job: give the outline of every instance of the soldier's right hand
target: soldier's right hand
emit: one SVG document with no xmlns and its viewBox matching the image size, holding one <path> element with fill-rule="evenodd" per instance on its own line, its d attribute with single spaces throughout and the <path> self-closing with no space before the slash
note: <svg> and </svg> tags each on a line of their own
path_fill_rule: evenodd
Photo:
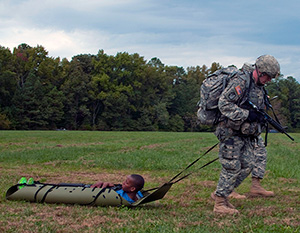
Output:
<svg viewBox="0 0 300 233">
<path fill-rule="evenodd" d="M 262 115 L 255 110 L 250 109 L 249 112 L 249 114 L 247 120 L 250 122 L 260 122 L 262 119 Z"/>
</svg>

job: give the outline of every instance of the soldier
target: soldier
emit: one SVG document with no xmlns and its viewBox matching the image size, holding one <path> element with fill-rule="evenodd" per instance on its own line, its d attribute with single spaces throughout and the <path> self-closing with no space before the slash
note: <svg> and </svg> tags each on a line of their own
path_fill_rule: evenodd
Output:
<svg viewBox="0 0 300 233">
<path fill-rule="evenodd" d="M 252 172 L 252 185 L 250 189 L 250 195 L 252 196 L 269 197 L 275 196 L 274 192 L 265 190 L 260 184 L 260 182 L 263 178 L 265 173 L 267 157 L 267 153 L 266 149 L 264 145 L 263 139 L 259 136 L 258 139 L 258 144 L 257 142 L 258 147 L 255 148 L 255 153 L 254 153 L 256 158 Z M 229 196 L 230 198 L 241 199 L 246 199 L 246 196 L 233 191 Z M 253 71 L 255 67 L 252 65 L 246 63 L 242 68 L 243 71 L 249 72 L 253 72 Z M 260 67 L 260 69 L 264 71 L 264 67 L 261 67 L 260 61 L 259 59 L 258 64 Z"/>
<path fill-rule="evenodd" d="M 255 162 L 257 162 L 256 168 L 262 168 L 253 170 L 253 184 L 251 188 L 251 193 L 259 193 L 261 189 L 260 180 L 263 176 L 265 168 L 266 152 L 261 134 L 264 123 L 263 117 L 247 105 L 247 99 L 253 103 L 260 109 L 265 109 L 265 96 L 264 85 L 280 74 L 280 66 L 277 60 L 272 55 L 264 55 L 257 58 L 256 62 L 252 69 L 243 69 L 232 78 L 223 92 L 220 97 L 218 106 L 221 114 L 220 122 L 217 127 L 215 133 L 220 142 L 219 155 L 219 160 L 222 166 L 222 169 L 216 191 L 212 193 L 212 197 L 215 201 L 214 212 L 218 213 L 233 214 L 239 213 L 232 204 L 229 203 L 228 197 L 234 189 L 238 187 L 241 183 L 251 172 L 254 166 Z"/>
</svg>

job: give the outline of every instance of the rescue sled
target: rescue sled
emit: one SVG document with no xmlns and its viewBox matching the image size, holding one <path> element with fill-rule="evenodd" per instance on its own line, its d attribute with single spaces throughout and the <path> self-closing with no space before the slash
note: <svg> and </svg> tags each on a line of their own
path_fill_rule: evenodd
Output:
<svg viewBox="0 0 300 233">
<path fill-rule="evenodd" d="M 115 190 L 121 186 L 116 185 L 116 188 L 93 188 L 87 187 L 83 184 L 47 184 L 36 182 L 34 184 L 26 185 L 20 189 L 20 184 L 15 185 L 9 188 L 6 194 L 6 200 L 20 200 L 41 203 L 54 203 L 77 204 L 81 205 L 104 206 L 125 206 L 132 207 L 162 199 L 172 186 L 172 183 L 166 183 L 158 188 L 154 188 L 157 189 L 151 193 L 147 191 L 141 191 L 144 197 L 135 202 L 131 204 L 120 196 Z"/>
</svg>

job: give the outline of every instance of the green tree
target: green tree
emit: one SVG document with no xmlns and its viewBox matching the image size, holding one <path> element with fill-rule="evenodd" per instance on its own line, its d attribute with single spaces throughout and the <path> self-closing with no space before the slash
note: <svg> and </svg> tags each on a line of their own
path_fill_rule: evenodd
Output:
<svg viewBox="0 0 300 233">
<path fill-rule="evenodd" d="M 267 85 L 267 89 L 271 97 L 278 96 L 278 99 L 274 100 L 272 104 L 276 112 L 279 116 L 279 118 L 282 123 L 287 125 L 294 129 L 300 127 L 300 87 L 298 82 L 292 77 L 282 78 L 284 77 L 280 76 Z"/>
<path fill-rule="evenodd" d="M 13 71 L 10 76 L 14 76 L 14 83 L 10 77 L 9 79 L 11 83 L 9 84 L 15 87 L 13 98 L 9 98 L 14 101 L 11 107 L 10 106 L 11 111 L 17 114 L 14 118 L 14 125 L 20 129 L 38 129 L 55 128 L 57 121 L 61 120 L 62 110 L 62 104 L 56 104 L 62 101 L 62 95 L 58 91 L 56 86 L 59 86 L 62 82 L 61 77 L 62 69 L 59 58 L 49 58 L 48 53 L 43 46 L 32 47 L 26 44 L 22 44 L 15 48 L 12 55 Z"/>
<path fill-rule="evenodd" d="M 89 103 L 88 94 L 88 90 L 87 86 L 91 78 L 91 74 L 83 72 L 88 70 L 89 63 L 86 62 L 88 55 L 80 55 L 72 58 L 72 60 L 70 63 L 69 73 L 68 73 L 64 83 L 62 85 L 61 90 L 63 91 L 65 98 L 64 108 L 65 116 L 65 121 L 64 123 L 66 128 L 71 129 L 80 129 L 86 121 L 90 114 L 88 107 L 88 101 Z"/>
<path fill-rule="evenodd" d="M 15 47 L 13 51 L 14 65 L 15 68 L 14 71 L 16 73 L 17 79 L 17 84 L 19 87 L 23 87 L 30 72 L 33 66 L 27 63 L 29 63 L 30 52 L 32 48 L 29 45 L 25 44 L 21 44 L 16 48 Z"/>
<path fill-rule="evenodd" d="M 14 115 L 17 120 L 16 127 L 18 129 L 39 129 L 44 128 L 47 124 L 44 116 L 43 118 L 43 113 L 45 113 L 45 109 L 43 109 L 42 105 L 44 93 L 43 91 L 43 87 L 38 77 L 36 77 L 33 73 L 29 73 L 26 81 L 22 87 L 18 87 L 16 94 L 13 101 L 15 108 Z"/>
<path fill-rule="evenodd" d="M 194 67 L 188 67 L 186 73 L 182 71 L 177 73 L 175 81 L 173 87 L 173 92 L 175 93 L 175 97 L 172 103 L 170 110 L 172 116 L 176 116 L 179 115 L 184 123 L 184 131 L 193 131 L 197 129 L 197 118 L 196 114 L 197 108 L 197 103 L 200 97 L 200 87 L 202 83 L 210 72 L 221 67 L 214 62 L 209 70 L 204 64 L 201 68 L 200 66 Z"/>
<path fill-rule="evenodd" d="M 209 74 L 211 74 L 218 70 L 222 68 L 222 67 L 219 63 L 213 62 L 211 65 L 210 69 L 209 70 Z"/>
<path fill-rule="evenodd" d="M 187 70 L 187 79 L 190 80 L 195 80 L 196 84 L 199 86 L 201 86 L 202 82 L 204 81 L 207 76 L 209 72 L 208 68 L 204 65 L 202 67 L 198 66 L 194 67 L 188 67 Z"/>
<path fill-rule="evenodd" d="M 99 115 L 99 125 L 107 127 L 114 130 L 116 129 L 125 130 L 133 130 L 135 126 L 135 122 L 133 116 L 136 110 L 136 102 L 134 88 L 138 86 L 141 86 L 138 80 L 143 69 L 144 61 L 138 54 L 129 55 L 128 53 L 119 53 L 114 57 L 105 55 L 103 51 L 99 51 L 97 58 L 95 61 L 95 70 L 97 74 L 93 79 L 94 83 L 98 84 L 93 86 L 97 88 L 94 88 L 99 92 L 95 106 L 101 106 L 101 112 Z M 97 91 L 92 91 L 93 95 L 96 96 Z"/>
<path fill-rule="evenodd" d="M 30 73 L 27 78 L 26 82 L 22 88 L 18 87 L 16 94 L 13 100 L 14 108 L 14 114 L 16 121 L 16 129 L 57 129 L 57 124 L 61 121 L 63 114 L 63 93 L 57 90 L 56 86 L 48 92 L 46 87 L 42 84 L 39 77 L 37 77 L 32 73 Z"/>
<path fill-rule="evenodd" d="M 65 97 L 63 93 L 63 92 L 58 90 L 57 87 L 53 87 L 50 91 L 43 96 L 41 108 L 44 109 L 43 114 L 42 114 L 44 118 L 47 123 L 46 127 L 49 129 L 53 129 L 62 128 L 65 126 L 62 124 L 64 113 L 64 107 Z"/>
<path fill-rule="evenodd" d="M 11 122 L 10 121 L 5 114 L 1 114 L 0 112 L 0 130 L 5 130 L 10 129 Z"/>
<path fill-rule="evenodd" d="M 139 99 L 139 106 L 137 113 L 140 117 L 138 119 L 139 127 L 144 128 L 144 130 L 167 130 L 170 118 L 170 114 L 168 110 L 174 97 L 172 89 L 172 85 L 174 77 L 171 71 L 167 70 L 169 67 L 159 66 L 155 66 L 148 64 L 144 70 L 144 74 L 140 78 L 141 87 L 136 87 L 135 94 L 136 92 Z"/>
<path fill-rule="evenodd" d="M 97 124 L 97 119 L 100 113 L 103 112 L 104 106 L 103 102 L 102 101 L 102 97 L 101 93 L 103 90 L 103 86 L 102 88 L 103 83 L 102 82 L 108 79 L 105 77 L 106 75 L 104 74 L 104 77 L 100 75 L 94 75 L 91 79 L 90 84 L 89 82 L 88 86 L 89 106 L 91 114 L 92 120 L 91 119 L 92 128 L 95 129 Z"/>
<path fill-rule="evenodd" d="M 1 109 L 0 113 L 2 113 L 2 120 L 4 119 L 3 117 L 8 120 L 14 118 L 11 114 L 12 99 L 16 90 L 16 85 L 15 81 L 16 79 L 16 75 L 13 71 L 14 67 L 13 66 L 13 58 L 12 54 L 8 48 L 3 48 L 5 47 L 0 46 L 0 109 Z"/>
</svg>

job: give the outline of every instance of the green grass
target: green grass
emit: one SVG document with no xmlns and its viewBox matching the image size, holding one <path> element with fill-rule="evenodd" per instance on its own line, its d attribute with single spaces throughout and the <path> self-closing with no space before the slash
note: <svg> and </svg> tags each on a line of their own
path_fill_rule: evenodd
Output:
<svg viewBox="0 0 300 233">
<path fill-rule="evenodd" d="M 108 180 L 117 183 L 121 183 L 127 174 L 138 173 L 144 176 L 146 180 L 146 189 L 155 187 L 166 182 L 218 141 L 212 133 L 181 133 L 159 132 L 100 132 L 78 131 L 0 131 L 0 185 L 2 193 L 0 197 L 0 232 L 300 232 L 300 169 L 299 146 L 300 134 L 292 134 L 296 142 L 292 142 L 283 134 L 269 134 L 267 173 L 262 183 L 266 189 L 272 190 L 276 193 L 276 197 L 268 198 L 251 198 L 244 200 L 231 200 L 240 212 L 238 216 L 225 216 L 215 215 L 212 211 L 214 203 L 209 197 L 211 192 L 215 189 L 220 171 L 220 165 L 218 161 L 200 170 L 199 167 L 217 156 L 218 152 L 216 148 L 188 170 L 192 175 L 173 186 L 163 199 L 135 208 L 97 207 L 57 204 L 45 204 L 11 201 L 5 200 L 5 194 L 9 187 L 17 183 L 21 176 L 32 177 L 43 182 L 77 182 L 92 183 L 98 180 Z M 248 193 L 250 186 L 250 177 L 236 190 L 242 193 Z"/>
</svg>

